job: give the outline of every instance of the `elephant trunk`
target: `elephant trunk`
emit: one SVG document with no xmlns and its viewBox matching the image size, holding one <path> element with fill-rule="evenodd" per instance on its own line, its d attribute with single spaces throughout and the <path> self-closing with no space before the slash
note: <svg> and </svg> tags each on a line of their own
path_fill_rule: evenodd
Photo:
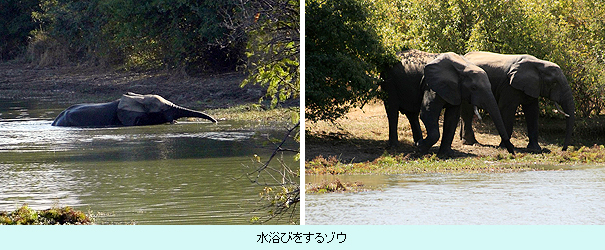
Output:
<svg viewBox="0 0 605 250">
<path fill-rule="evenodd" d="M 573 97 L 570 90 L 570 92 L 565 93 L 565 98 L 562 98 L 562 100 L 560 103 L 564 112 L 569 115 L 566 119 L 566 133 L 565 138 L 562 149 L 564 151 L 566 151 L 571 141 L 572 134 L 574 130 L 575 116 L 575 105 Z"/>
<path fill-rule="evenodd" d="M 492 119 L 501 138 L 501 146 L 505 146 L 509 153 L 514 154 L 514 147 L 511 142 L 507 132 L 497 104 L 494 98 L 491 98 L 485 105 L 481 105 L 489 114 Z"/>
<path fill-rule="evenodd" d="M 203 118 L 211 121 L 216 124 L 217 120 L 207 114 L 204 113 L 199 111 L 193 110 L 175 105 L 173 107 L 175 110 L 175 116 L 174 118 L 175 120 L 179 118 L 186 117 L 194 117 Z"/>
</svg>

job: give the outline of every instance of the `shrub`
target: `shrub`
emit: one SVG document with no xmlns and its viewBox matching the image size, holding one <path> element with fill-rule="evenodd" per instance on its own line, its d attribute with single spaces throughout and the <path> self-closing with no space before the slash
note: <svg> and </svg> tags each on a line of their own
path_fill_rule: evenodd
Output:
<svg viewBox="0 0 605 250">
<path fill-rule="evenodd" d="M 23 206 L 12 212 L 0 212 L 0 225 L 45 225 L 68 224 L 75 224 L 79 225 L 86 224 L 92 224 L 93 220 L 84 213 L 67 206 L 62 208 L 56 208 L 54 207 L 46 210 L 36 211 L 30 208 L 26 205 Z"/>
</svg>

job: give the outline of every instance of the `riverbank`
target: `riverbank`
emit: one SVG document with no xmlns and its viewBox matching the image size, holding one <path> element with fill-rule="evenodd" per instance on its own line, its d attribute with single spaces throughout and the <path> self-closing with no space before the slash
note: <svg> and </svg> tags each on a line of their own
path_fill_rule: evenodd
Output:
<svg viewBox="0 0 605 250">
<path fill-rule="evenodd" d="M 265 95 L 265 89 L 261 86 L 250 84 L 243 87 L 239 86 L 247 76 L 241 72 L 234 72 L 222 74 L 192 77 L 180 72 L 168 71 L 140 72 L 129 72 L 119 71 L 103 68 L 90 68 L 75 66 L 64 66 L 39 68 L 28 64 L 13 62 L 2 62 L 0 66 L 0 99 L 25 100 L 31 99 L 52 102 L 67 107 L 74 104 L 107 102 L 120 98 L 122 94 L 130 92 L 145 94 L 157 94 L 174 103 L 181 106 L 204 111 L 220 120 L 256 120 L 261 121 L 263 125 L 280 124 L 291 121 L 289 113 L 298 113 L 299 99 L 291 100 L 276 109 L 269 109 L 266 103 L 259 104 L 258 100 Z"/>
<path fill-rule="evenodd" d="M 410 126 L 406 118 L 400 115 L 399 126 L 399 147 L 387 149 L 388 131 L 388 124 L 382 101 L 377 101 L 366 105 L 363 109 L 352 110 L 346 117 L 333 124 L 326 122 L 307 122 L 305 130 L 306 138 L 306 157 L 305 167 L 307 175 L 376 174 L 441 173 L 478 172 L 506 172 L 566 169 L 573 165 L 586 164 L 605 164 L 605 126 L 605 116 L 577 120 L 572 144 L 567 151 L 560 151 L 565 131 L 565 119 L 540 118 L 540 144 L 543 148 L 542 152 L 531 152 L 524 148 L 527 143 L 526 128 L 523 117 L 517 117 L 511 142 L 516 146 L 516 154 L 512 155 L 496 146 L 501 141 L 491 120 L 487 119 L 476 123 L 475 132 L 480 145 L 462 145 L 457 132 L 452 147 L 455 152 L 453 157 L 442 159 L 435 155 L 440 142 L 435 145 L 427 156 L 415 153 Z"/>
</svg>

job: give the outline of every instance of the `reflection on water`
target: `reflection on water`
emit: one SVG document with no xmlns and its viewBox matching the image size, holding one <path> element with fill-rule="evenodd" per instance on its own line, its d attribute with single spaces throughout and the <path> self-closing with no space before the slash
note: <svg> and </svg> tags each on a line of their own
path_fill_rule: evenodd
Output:
<svg viewBox="0 0 605 250">
<path fill-rule="evenodd" d="M 372 181 L 370 176 L 365 177 L 372 185 L 382 187 L 380 191 L 373 191 L 353 194 L 345 193 L 314 195 L 306 195 L 305 223 L 310 225 L 317 224 L 436 224 L 440 225 L 465 224 L 605 224 L 605 167 L 592 167 L 586 166 L 572 170 L 558 171 L 534 171 L 517 173 L 487 174 L 445 174 L 376 176 Z M 319 177 L 307 176 L 306 182 L 321 182 Z M 341 178 L 345 182 L 347 177 Z"/>
<path fill-rule="evenodd" d="M 209 123 L 184 122 L 174 125 L 113 128 L 71 128 L 51 126 L 52 119 L 62 110 L 33 102 L 4 102 L 0 100 L 0 211 L 14 210 L 24 204 L 36 209 L 45 209 L 54 205 L 70 206 L 103 214 L 99 221 L 108 223 L 167 224 L 248 224 L 251 217 L 258 216 L 251 212 L 258 207 L 256 203 L 262 187 L 252 184 L 246 179 L 237 179 L 247 170 L 244 166 L 253 166 L 252 157 L 255 153 L 266 159 L 271 152 L 271 147 L 264 147 L 266 133 L 281 138 L 284 131 L 255 131 L 239 129 L 246 125 L 231 122 Z M 285 155 L 283 160 L 295 165 L 292 155 Z"/>
</svg>

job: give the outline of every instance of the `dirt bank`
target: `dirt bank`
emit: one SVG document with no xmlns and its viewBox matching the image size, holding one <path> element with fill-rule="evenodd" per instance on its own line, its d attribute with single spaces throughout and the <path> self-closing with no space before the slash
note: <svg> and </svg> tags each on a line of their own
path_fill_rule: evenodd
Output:
<svg viewBox="0 0 605 250">
<path fill-rule="evenodd" d="M 343 163 L 354 163 L 371 162 L 386 155 L 393 156 L 403 159 L 416 159 L 421 156 L 416 153 L 413 145 L 411 129 L 407 119 L 403 115 L 399 115 L 399 125 L 398 134 L 400 144 L 398 148 L 387 149 L 388 131 L 388 122 L 382 101 L 366 104 L 363 109 L 355 109 L 350 111 L 344 119 L 337 120 L 337 124 L 326 122 L 305 122 L 306 150 L 305 160 L 310 161 L 321 155 L 326 159 L 333 157 Z M 496 147 L 500 142 L 500 138 L 491 119 L 487 118 L 482 121 L 475 123 L 475 136 L 482 145 L 463 145 L 459 137 L 458 130 L 451 147 L 456 152 L 453 158 L 462 159 L 468 158 L 497 157 L 508 154 L 506 150 Z M 588 118 L 577 119 L 572 146 L 569 151 L 576 150 L 582 146 L 592 147 L 596 144 L 602 145 L 605 140 L 605 116 Z M 547 155 L 566 157 L 565 153 L 561 151 L 565 129 L 565 119 L 541 118 L 539 143 L 544 149 L 543 153 L 553 152 Z M 525 122 L 523 116 L 518 116 L 515 124 L 511 141 L 516 147 L 518 155 L 541 153 L 539 152 L 529 152 L 526 148 L 528 141 Z M 431 152 L 436 154 L 440 141 L 432 147 Z"/>
<path fill-rule="evenodd" d="M 123 72 L 112 70 L 71 66 L 38 68 L 22 63 L 5 62 L 0 64 L 0 98 L 13 99 L 36 99 L 54 101 L 68 105 L 78 103 L 111 101 L 120 97 L 123 93 L 132 92 L 143 94 L 157 94 L 177 104 L 187 107 L 199 109 L 210 109 L 225 108 L 250 103 L 256 103 L 265 92 L 261 86 L 249 85 L 240 88 L 241 82 L 245 79 L 245 75 L 240 72 L 198 77 L 192 77 L 176 72 Z"/>
</svg>

